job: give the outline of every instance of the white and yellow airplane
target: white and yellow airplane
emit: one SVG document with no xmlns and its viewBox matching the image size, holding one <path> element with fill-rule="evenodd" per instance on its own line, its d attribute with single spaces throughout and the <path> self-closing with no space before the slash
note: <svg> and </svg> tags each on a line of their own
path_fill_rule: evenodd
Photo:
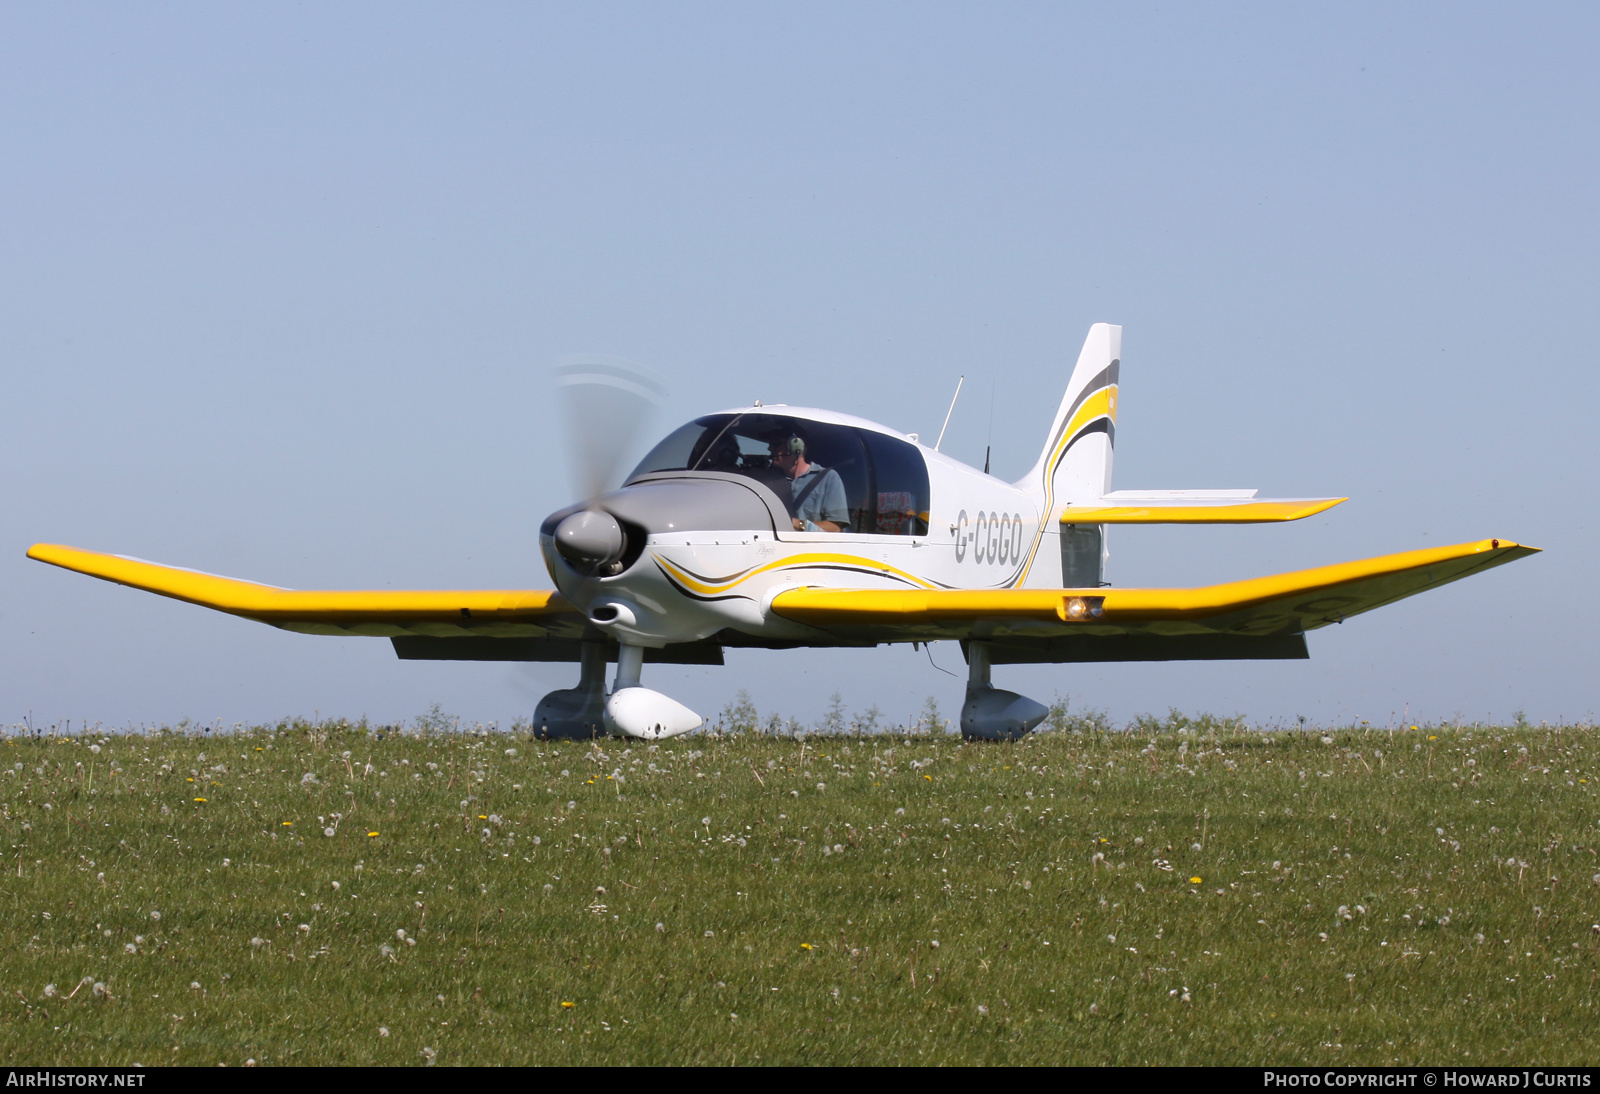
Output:
<svg viewBox="0 0 1600 1094">
<path fill-rule="evenodd" d="M 1198 588 L 1112 588 L 1102 579 L 1108 525 L 1276 522 L 1304 518 L 1337 505 L 1341 498 L 1258 499 L 1253 490 L 1110 491 L 1119 386 L 1121 327 L 1099 324 L 1091 328 L 1036 465 L 1017 483 L 1005 483 L 886 426 L 826 410 L 757 404 L 696 418 L 658 443 L 617 489 L 551 515 L 541 527 L 540 546 L 556 590 L 436 591 L 295 591 L 58 545 L 37 544 L 27 554 L 36 560 L 301 633 L 389 637 L 403 659 L 566 661 L 582 665 L 578 687 L 546 695 L 535 712 L 536 731 L 555 738 L 611 733 L 656 740 L 694 730 L 703 719 L 668 696 L 641 686 L 641 663 L 722 664 L 723 648 L 870 647 L 882 643 L 960 640 L 970 669 L 960 727 L 967 738 L 1015 739 L 1043 721 L 1045 706 L 991 684 L 992 664 L 1307 657 L 1305 632 L 1533 553 L 1535 549 L 1497 538 Z M 627 385 L 597 365 L 589 381 Z M 607 662 L 617 663 L 611 691 L 604 691 Z"/>
</svg>

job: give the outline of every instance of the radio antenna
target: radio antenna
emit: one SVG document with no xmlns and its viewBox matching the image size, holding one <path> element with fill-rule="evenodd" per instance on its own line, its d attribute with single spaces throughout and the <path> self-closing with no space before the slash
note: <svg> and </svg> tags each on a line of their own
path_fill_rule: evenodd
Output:
<svg viewBox="0 0 1600 1094">
<path fill-rule="evenodd" d="M 992 442 L 995 382 L 991 377 L 991 400 L 988 431 L 988 439 L 986 446 L 985 462 L 983 471 L 987 476 L 990 472 L 990 457 L 992 449 Z"/>
<path fill-rule="evenodd" d="M 964 374 L 958 378 L 957 387 L 936 443 L 933 450 L 938 452 L 941 445 L 964 381 Z"/>
</svg>

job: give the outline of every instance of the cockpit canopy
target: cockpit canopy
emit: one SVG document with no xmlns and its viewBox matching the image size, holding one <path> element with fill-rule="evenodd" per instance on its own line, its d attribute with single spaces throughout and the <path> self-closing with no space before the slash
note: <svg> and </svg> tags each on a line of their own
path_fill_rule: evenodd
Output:
<svg viewBox="0 0 1600 1094">
<path fill-rule="evenodd" d="M 919 450 L 911 443 L 871 430 L 777 414 L 747 412 L 703 416 L 674 431 L 652 449 L 628 477 L 630 482 L 645 474 L 667 471 L 711 471 L 740 474 L 761 481 L 793 510 L 791 482 L 773 463 L 772 456 L 794 436 L 803 440 L 807 462 L 838 472 L 844 486 L 850 517 L 846 532 L 920 536 L 928 533 L 929 489 L 927 468 Z"/>
</svg>

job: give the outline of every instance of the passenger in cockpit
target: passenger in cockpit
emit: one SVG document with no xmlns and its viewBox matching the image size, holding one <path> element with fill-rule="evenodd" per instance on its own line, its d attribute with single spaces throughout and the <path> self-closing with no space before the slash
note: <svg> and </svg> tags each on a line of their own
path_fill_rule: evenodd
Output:
<svg viewBox="0 0 1600 1094">
<path fill-rule="evenodd" d="M 848 502 L 843 482 L 838 472 L 807 460 L 807 443 L 805 437 L 797 433 L 787 433 L 770 442 L 771 462 L 790 481 L 791 497 L 791 514 L 795 530 L 837 532 L 849 530 Z"/>
</svg>

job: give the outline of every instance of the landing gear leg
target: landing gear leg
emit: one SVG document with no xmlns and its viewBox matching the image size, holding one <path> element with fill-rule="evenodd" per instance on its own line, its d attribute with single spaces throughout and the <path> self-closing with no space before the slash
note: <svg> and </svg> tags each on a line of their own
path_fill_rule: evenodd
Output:
<svg viewBox="0 0 1600 1094">
<path fill-rule="evenodd" d="M 644 648 L 625 644 L 620 647 L 613 690 L 604 705 L 606 730 L 618 735 L 654 740 L 675 736 L 698 728 L 704 721 L 683 705 L 663 694 L 639 685 Z"/>
<path fill-rule="evenodd" d="M 604 679 L 607 660 L 605 645 L 601 642 L 583 642 L 581 649 L 581 678 L 576 688 L 553 691 L 545 696 L 536 707 L 533 724 L 535 735 L 543 739 L 589 739 L 604 733 Z"/>
<path fill-rule="evenodd" d="M 1016 740 L 1030 732 L 1048 715 L 1048 709 L 1035 701 L 1013 692 L 994 688 L 991 683 L 990 645 L 986 642 L 971 639 L 966 644 L 969 676 L 960 724 L 963 737 L 968 740 Z"/>
</svg>

